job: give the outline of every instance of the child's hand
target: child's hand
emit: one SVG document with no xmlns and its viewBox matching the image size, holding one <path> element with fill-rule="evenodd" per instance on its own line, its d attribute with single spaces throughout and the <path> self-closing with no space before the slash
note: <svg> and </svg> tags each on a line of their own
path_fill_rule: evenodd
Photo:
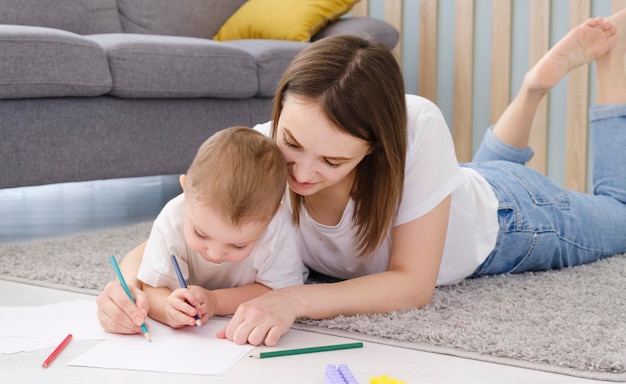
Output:
<svg viewBox="0 0 626 384">
<path fill-rule="evenodd" d="M 173 328 L 180 328 L 186 326 L 196 326 L 196 321 L 195 317 L 197 314 L 204 325 L 215 312 L 215 306 L 211 304 L 214 300 L 211 292 L 199 286 L 190 286 L 186 289 L 180 288 L 172 292 L 167 299 L 165 309 L 166 323 Z"/>
</svg>

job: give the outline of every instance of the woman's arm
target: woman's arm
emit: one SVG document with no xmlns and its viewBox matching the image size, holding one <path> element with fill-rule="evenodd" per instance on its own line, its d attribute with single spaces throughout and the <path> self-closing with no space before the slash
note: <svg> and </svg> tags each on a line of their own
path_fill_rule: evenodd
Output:
<svg viewBox="0 0 626 384">
<path fill-rule="evenodd" d="M 108 283 L 96 300 L 98 308 L 97 315 L 101 326 L 105 331 L 113 333 L 130 334 L 141 333 L 140 325 L 144 323 L 149 310 L 149 304 L 147 299 L 142 291 L 142 284 L 137 278 L 137 273 L 139 269 L 145 248 L 146 241 L 128 253 L 123 259 L 120 264 L 120 268 L 137 304 L 133 304 L 118 281 Z"/>
<path fill-rule="evenodd" d="M 213 295 L 213 300 L 212 304 L 213 310 L 212 315 L 224 316 L 234 314 L 240 304 L 260 296 L 272 290 L 265 285 L 258 283 L 254 283 L 243 286 L 231 288 L 219 289 L 211 291 Z"/>
<path fill-rule="evenodd" d="M 380 313 L 407 308 L 420 308 L 430 302 L 434 291 L 445 244 L 451 200 L 450 195 L 427 214 L 415 220 L 396 227 L 392 230 L 392 249 L 388 271 L 330 284 L 318 284 L 289 287 L 273 291 L 241 305 L 227 326 L 219 335 L 240 344 L 249 343 L 256 345 L 263 343 L 269 346 L 275 345 L 283 334 L 287 332 L 297 317 L 306 317 L 316 319 L 332 317 L 342 314 L 347 316 L 364 313 Z"/>
</svg>

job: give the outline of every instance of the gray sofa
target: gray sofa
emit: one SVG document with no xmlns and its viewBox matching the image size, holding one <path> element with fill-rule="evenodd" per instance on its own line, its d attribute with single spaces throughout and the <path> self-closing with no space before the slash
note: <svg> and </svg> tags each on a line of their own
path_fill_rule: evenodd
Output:
<svg viewBox="0 0 626 384">
<path fill-rule="evenodd" d="M 286 65 L 308 42 L 269 40 L 240 40 L 221 42 L 211 40 L 222 24 L 246 1 L 240 0 L 0 0 L 0 188 L 5 188 L 73 181 L 183 173 L 200 143 L 217 130 L 233 125 L 251 125 L 269 120 L 273 91 Z M 323 29 L 312 40 L 331 34 L 354 33 L 380 40 L 392 47 L 398 42 L 398 31 L 383 21 L 370 18 L 342 18 Z"/>
</svg>

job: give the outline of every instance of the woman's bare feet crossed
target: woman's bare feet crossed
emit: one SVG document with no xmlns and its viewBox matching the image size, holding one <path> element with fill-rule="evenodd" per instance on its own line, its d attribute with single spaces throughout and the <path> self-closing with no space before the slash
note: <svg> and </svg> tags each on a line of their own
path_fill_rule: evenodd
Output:
<svg viewBox="0 0 626 384">
<path fill-rule="evenodd" d="M 530 90 L 547 91 L 556 85 L 567 73 L 576 68 L 597 59 L 612 49 L 617 44 L 617 29 L 610 20 L 599 17 L 589 19 L 573 29 L 543 56 L 539 61 L 528 73 L 525 80 Z"/>
</svg>

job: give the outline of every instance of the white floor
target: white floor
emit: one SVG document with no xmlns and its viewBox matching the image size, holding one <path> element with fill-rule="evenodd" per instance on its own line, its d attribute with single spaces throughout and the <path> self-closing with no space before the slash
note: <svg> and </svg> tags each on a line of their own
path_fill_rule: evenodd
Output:
<svg viewBox="0 0 626 384">
<path fill-rule="evenodd" d="M 39 367 L 53 348 L 28 353 L 0 354 L 0 376 L 2 383 L 64 383 L 128 383 L 147 382 L 151 384 L 170 383 L 287 383 L 292 384 L 323 383 L 326 364 L 346 364 L 360 384 L 368 384 L 370 378 L 385 375 L 410 383 L 465 383 L 469 384 L 516 383 L 552 384 L 557 383 L 600 383 L 595 381 L 452 357 L 366 342 L 362 349 L 357 349 L 263 359 L 244 358 L 223 376 L 214 377 L 74 367 L 65 364 L 95 345 L 95 341 L 74 340 L 52 364 L 48 369 Z M 82 299 L 96 300 L 94 296 L 85 295 L 0 280 L 0 306 L 38 306 L 67 300 Z M 313 333 L 292 330 L 280 341 L 283 348 L 298 348 L 316 344 L 332 344 L 350 341 L 345 339 Z"/>
<path fill-rule="evenodd" d="M 74 340 L 48 369 L 41 368 L 41 363 L 54 348 L 50 348 L 27 353 L 0 354 L 0 383 L 135 383 L 143 381 L 150 384 L 169 383 L 309 383 L 323 383 L 326 364 L 347 364 L 359 383 L 368 384 L 370 378 L 385 375 L 410 383 L 533 383 L 537 384 L 548 383 L 601 383 L 596 381 L 470 360 L 365 342 L 363 349 L 339 351 L 265 359 L 244 358 L 222 377 L 165 374 L 150 372 L 126 371 L 65 366 L 67 362 L 95 345 L 96 341 Z M 138 185 L 131 185 L 126 191 L 116 182 L 105 183 L 103 187 L 80 183 L 73 187 L 67 185 L 23 190 L 0 191 L 0 242 L 20 241 L 145 220 L 155 215 L 163 201 L 176 194 L 176 185 L 171 178 L 141 180 Z M 96 300 L 91 296 L 0 280 L 0 306 L 35 306 L 76 299 Z M 317 344 L 332 344 L 348 340 L 319 334 L 292 330 L 281 341 L 281 348 L 297 348 Z M 141 213 L 128 208 L 136 206 L 141 201 Z M 62 221 L 62 226 L 50 224 Z"/>
</svg>

